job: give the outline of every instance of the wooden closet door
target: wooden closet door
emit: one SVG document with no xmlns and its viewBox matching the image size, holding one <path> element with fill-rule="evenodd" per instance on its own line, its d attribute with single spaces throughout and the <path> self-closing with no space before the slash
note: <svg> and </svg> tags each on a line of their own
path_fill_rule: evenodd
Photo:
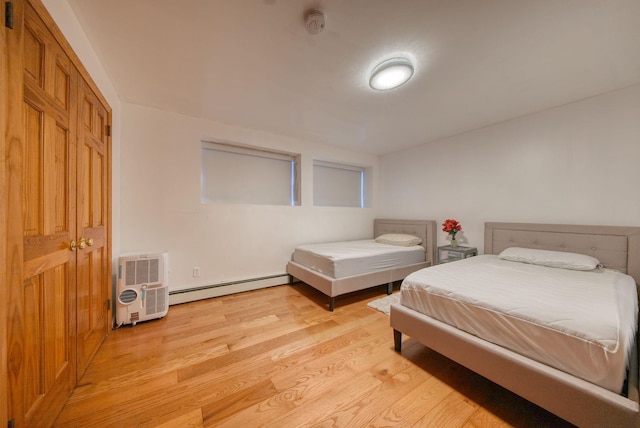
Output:
<svg viewBox="0 0 640 428">
<path fill-rule="evenodd" d="M 3 93 L 0 100 L 8 108 L 3 113 L 6 142 L 0 142 L 5 154 L 5 174 L 1 174 L 3 206 L 0 210 L 0 220 L 6 215 L 7 224 L 4 248 L 0 244 L 0 256 L 6 253 L 6 272 L 0 264 L 2 299 L 6 298 L 6 325 L 2 324 L 0 332 L 7 331 L 0 359 L 3 364 L 0 397 L 6 397 L 7 406 L 0 409 L 0 421 L 11 418 L 17 427 L 51 426 L 87 364 L 106 335 L 110 324 L 110 309 L 107 305 L 111 290 L 110 239 L 110 139 L 104 133 L 110 119 L 109 107 L 64 37 L 39 0 L 14 0 L 14 29 L 4 33 L 0 47 L 7 46 L 8 62 L 0 67 Z"/>
<path fill-rule="evenodd" d="M 75 282 L 76 252 L 71 249 L 70 242 L 75 239 L 75 184 L 73 178 L 75 173 L 77 106 L 77 71 L 33 8 L 27 3 L 25 7 L 24 34 L 24 101 L 23 210 L 23 290 L 21 336 L 23 348 L 18 391 L 22 390 L 20 411 L 24 426 L 46 426 L 54 420 L 76 382 L 75 349 Z"/>
<path fill-rule="evenodd" d="M 88 364 L 107 334 L 110 324 L 110 301 L 111 295 L 107 228 L 109 184 L 109 160 L 107 126 L 109 122 L 108 111 L 82 77 L 79 83 L 79 136 L 77 156 L 77 234 L 81 247 L 78 251 L 77 278 L 77 318 L 78 380 L 84 372 Z"/>
</svg>

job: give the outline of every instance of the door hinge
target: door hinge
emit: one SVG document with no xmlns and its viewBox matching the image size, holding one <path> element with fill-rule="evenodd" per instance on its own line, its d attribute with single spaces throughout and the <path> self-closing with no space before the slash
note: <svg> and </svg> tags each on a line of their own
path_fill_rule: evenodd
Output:
<svg viewBox="0 0 640 428">
<path fill-rule="evenodd" d="M 106 134 L 107 136 L 111 136 L 111 125 L 106 125 Z"/>
<path fill-rule="evenodd" d="M 6 2 L 5 3 L 5 26 L 10 29 L 14 29 L 14 20 L 13 7 L 13 3 L 9 1 L 8 1 Z"/>
<path fill-rule="evenodd" d="M 111 310 L 112 305 L 111 303 L 111 299 L 107 299 L 106 302 L 106 309 L 107 311 Z"/>
<path fill-rule="evenodd" d="M 15 428 L 15 419 L 12 419 L 8 420 L 8 422 L 7 427 L 10 428 Z"/>
</svg>

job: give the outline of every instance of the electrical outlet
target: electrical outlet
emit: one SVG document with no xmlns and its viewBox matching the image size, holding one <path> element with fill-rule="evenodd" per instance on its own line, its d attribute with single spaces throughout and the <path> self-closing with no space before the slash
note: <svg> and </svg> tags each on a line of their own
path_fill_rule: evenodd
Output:
<svg viewBox="0 0 640 428">
<path fill-rule="evenodd" d="M 193 270 L 193 277 L 200 277 L 200 267 L 194 267 Z"/>
</svg>

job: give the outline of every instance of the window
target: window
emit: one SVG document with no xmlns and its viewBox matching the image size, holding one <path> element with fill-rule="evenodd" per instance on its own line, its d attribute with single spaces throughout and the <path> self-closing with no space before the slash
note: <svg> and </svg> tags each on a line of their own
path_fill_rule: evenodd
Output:
<svg viewBox="0 0 640 428">
<path fill-rule="evenodd" d="M 368 184 L 366 179 L 369 169 L 364 167 L 323 161 L 319 160 L 314 160 L 313 171 L 314 206 L 321 206 L 346 207 L 364 207 L 368 206 Z"/>
<path fill-rule="evenodd" d="M 299 205 L 299 155 L 245 146 L 207 142 L 202 142 L 201 151 L 201 202 L 206 203 L 229 203 L 283 205 Z"/>
</svg>

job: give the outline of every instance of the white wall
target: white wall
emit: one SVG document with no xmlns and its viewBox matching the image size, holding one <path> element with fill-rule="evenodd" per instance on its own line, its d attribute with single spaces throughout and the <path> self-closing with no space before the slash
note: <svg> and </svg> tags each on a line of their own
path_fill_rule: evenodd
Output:
<svg viewBox="0 0 640 428">
<path fill-rule="evenodd" d="M 454 218 L 462 223 L 466 244 L 483 249 L 483 229 L 485 221 L 595 224 L 640 226 L 640 85 L 631 87 L 548 110 L 381 157 L 380 161 L 379 216 L 417 217 L 435 219 L 440 223 L 446 218 Z M 439 245 L 446 245 L 446 233 L 440 232 L 438 236 Z"/>
<path fill-rule="evenodd" d="M 347 162 L 378 168 L 378 156 L 355 153 L 262 132 L 240 128 L 136 105 L 122 103 L 123 123 L 121 157 L 121 247 L 123 252 L 151 252 L 167 250 L 170 258 L 172 290 L 222 283 L 285 273 L 286 264 L 296 244 L 343 239 L 367 238 L 372 236 L 376 202 L 372 208 L 335 208 L 313 207 L 312 163 L 314 158 Z M 200 203 L 200 148 L 202 138 L 253 145 L 294 152 L 302 154 L 302 207 L 257 205 L 205 204 Z M 201 276 L 193 279 L 192 268 L 201 267 Z M 377 181 L 374 173 L 374 190 Z"/>
</svg>

